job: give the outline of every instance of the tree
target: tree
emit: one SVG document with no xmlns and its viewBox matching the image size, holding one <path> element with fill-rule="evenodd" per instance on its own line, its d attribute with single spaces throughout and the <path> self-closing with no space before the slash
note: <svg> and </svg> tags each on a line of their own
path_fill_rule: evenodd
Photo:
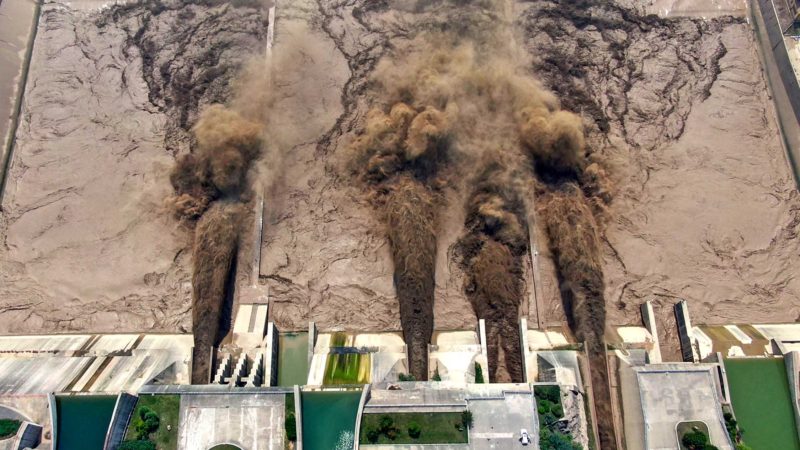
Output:
<svg viewBox="0 0 800 450">
<path fill-rule="evenodd" d="M 123 441 L 117 450 L 156 450 L 156 447 L 154 443 L 148 440 L 135 440 L 131 441 Z"/>
<path fill-rule="evenodd" d="M 480 384 L 484 383 L 484 378 L 482 369 L 481 365 L 477 362 L 474 363 L 475 375 L 475 383 L 479 383 Z"/>
<path fill-rule="evenodd" d="M 289 413 L 286 418 L 284 425 L 285 425 L 285 430 L 288 441 L 295 442 L 297 439 L 297 433 L 296 418 L 294 413 Z"/>
<path fill-rule="evenodd" d="M 380 432 L 385 433 L 386 433 L 394 428 L 394 422 L 393 418 L 387 415 L 385 415 L 381 417 L 379 424 L 379 428 Z"/>
<path fill-rule="evenodd" d="M 421 433 L 421 429 L 420 425 L 415 422 L 411 422 L 408 427 L 408 433 L 410 437 L 416 439 L 420 437 Z"/>
<path fill-rule="evenodd" d="M 461 418 L 463 427 L 467 429 L 468 429 L 472 428 L 473 424 L 473 415 L 471 411 L 467 410 L 463 411 L 462 410 Z"/>
<path fill-rule="evenodd" d="M 700 430 L 694 430 L 684 434 L 681 440 L 684 446 L 685 446 L 690 450 L 704 450 L 708 443 L 708 436 Z"/>
<path fill-rule="evenodd" d="M 158 415 L 153 411 L 149 411 L 144 416 L 143 420 L 145 425 L 145 429 L 150 433 L 155 432 L 158 428 L 160 424 L 160 419 Z"/>
<path fill-rule="evenodd" d="M 21 425 L 21 421 L 10 419 L 0 419 L 0 438 L 7 437 L 16 434 L 18 430 Z"/>
<path fill-rule="evenodd" d="M 374 444 L 378 441 L 380 434 L 377 430 L 371 428 L 366 431 L 366 435 L 368 442 Z"/>
</svg>

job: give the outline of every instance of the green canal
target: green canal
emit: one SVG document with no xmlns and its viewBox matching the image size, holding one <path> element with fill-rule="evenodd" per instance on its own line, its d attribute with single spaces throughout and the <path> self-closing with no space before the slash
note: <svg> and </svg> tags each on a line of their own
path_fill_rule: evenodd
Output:
<svg viewBox="0 0 800 450">
<path fill-rule="evenodd" d="M 305 385 L 307 381 L 309 368 L 308 353 L 308 332 L 299 332 L 297 333 L 283 333 L 279 335 L 278 378 L 278 386 L 284 386 Z"/>
<path fill-rule="evenodd" d="M 754 450 L 800 450 L 790 390 L 784 360 L 780 358 L 725 359 L 725 366 L 729 383 L 733 408 L 740 427 L 744 432 L 743 436 L 744 442 Z"/>
<path fill-rule="evenodd" d="M 354 443 L 356 417 L 361 394 L 360 391 L 342 391 L 332 392 L 328 391 L 306 392 L 301 393 L 303 430 L 303 450 L 352 450 Z"/>
<path fill-rule="evenodd" d="M 82 396 L 56 396 L 57 422 L 57 450 L 102 450 L 116 401 L 116 396 Z"/>
</svg>

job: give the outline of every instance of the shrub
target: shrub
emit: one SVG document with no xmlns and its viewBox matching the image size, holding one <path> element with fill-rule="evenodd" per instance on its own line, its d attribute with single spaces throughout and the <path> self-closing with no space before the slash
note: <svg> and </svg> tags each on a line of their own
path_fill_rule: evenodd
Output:
<svg viewBox="0 0 800 450">
<path fill-rule="evenodd" d="M 408 427 L 408 433 L 410 437 L 416 439 L 420 437 L 421 433 L 421 429 L 420 425 L 414 422 L 411 422 Z"/>
<path fill-rule="evenodd" d="M 144 421 L 145 428 L 149 433 L 155 432 L 158 428 L 160 424 L 160 419 L 156 413 L 150 410 L 144 417 L 143 421 Z"/>
<path fill-rule="evenodd" d="M 704 450 L 708 442 L 708 436 L 700 430 L 694 430 L 684 434 L 681 440 L 684 446 L 685 446 L 690 450 Z"/>
<path fill-rule="evenodd" d="M 441 377 L 439 372 L 438 367 L 437 367 L 432 378 L 432 381 L 441 381 Z"/>
<path fill-rule="evenodd" d="M 394 428 L 394 421 L 392 417 L 388 416 L 382 416 L 379 423 L 379 431 L 383 433 L 386 433 Z"/>
<path fill-rule="evenodd" d="M 156 450 L 156 447 L 154 443 L 148 440 L 136 440 L 132 441 L 123 441 L 117 450 Z"/>
<path fill-rule="evenodd" d="M 405 374 L 401 373 L 398 375 L 399 381 L 405 382 L 416 381 L 415 377 L 414 376 L 410 374 Z"/>
<path fill-rule="evenodd" d="M 547 427 L 550 427 L 554 425 L 558 422 L 558 419 L 553 413 L 549 412 L 542 416 L 542 419 L 544 423 Z"/>
<path fill-rule="evenodd" d="M 374 444 L 378 441 L 380 434 L 378 430 L 372 429 L 371 428 L 366 431 L 366 435 L 367 439 L 369 442 Z"/>
<path fill-rule="evenodd" d="M 549 385 L 545 385 L 541 386 L 535 386 L 534 388 L 535 396 L 539 399 L 548 401 L 554 404 L 560 404 L 561 400 L 561 395 L 559 386 Z"/>
<path fill-rule="evenodd" d="M 466 410 L 462 412 L 461 418 L 463 427 L 468 429 L 473 427 L 473 415 L 471 411 L 467 410 Z"/>
<path fill-rule="evenodd" d="M 477 362 L 474 363 L 475 373 L 475 383 L 484 383 L 484 378 L 481 365 Z"/>
<path fill-rule="evenodd" d="M 296 418 L 294 413 L 289 413 L 286 418 L 284 423 L 286 435 L 289 441 L 294 442 L 297 440 L 297 435 Z"/>
<path fill-rule="evenodd" d="M 550 412 L 556 417 L 560 419 L 564 417 L 563 407 L 559 404 L 555 404 L 557 405 L 553 405 L 550 409 Z"/>
<path fill-rule="evenodd" d="M 4 438 L 16 434 L 18 430 L 21 425 L 21 421 L 10 419 L 0 419 L 0 438 Z"/>
</svg>

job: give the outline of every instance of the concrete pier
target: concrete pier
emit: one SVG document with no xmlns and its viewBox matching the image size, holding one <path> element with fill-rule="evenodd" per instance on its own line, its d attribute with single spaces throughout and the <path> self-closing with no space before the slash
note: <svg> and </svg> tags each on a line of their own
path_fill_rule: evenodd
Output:
<svg viewBox="0 0 800 450">
<path fill-rule="evenodd" d="M 687 301 L 683 300 L 674 305 L 675 310 L 676 320 L 678 327 L 678 332 L 683 360 L 686 362 L 697 362 L 698 358 L 692 344 L 692 327 L 689 314 Z"/>
<path fill-rule="evenodd" d="M 658 335 L 654 311 L 651 303 L 649 300 L 641 305 L 641 311 L 644 325 L 650 334 L 653 340 L 653 348 L 646 352 L 650 363 L 656 364 L 662 362 L 662 359 L 660 347 L 660 341 Z"/>
</svg>

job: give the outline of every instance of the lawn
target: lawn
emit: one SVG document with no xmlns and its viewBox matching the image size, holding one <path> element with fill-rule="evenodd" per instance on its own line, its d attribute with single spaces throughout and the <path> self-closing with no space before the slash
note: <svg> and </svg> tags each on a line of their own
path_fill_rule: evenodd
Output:
<svg viewBox="0 0 800 450">
<path fill-rule="evenodd" d="M 370 354 L 348 353 L 333 353 L 328 355 L 323 382 L 324 385 L 366 384 L 370 382 L 371 360 Z"/>
<path fill-rule="evenodd" d="M 359 440 L 361 444 L 437 444 L 468 443 L 468 430 L 462 426 L 462 415 L 459 411 L 450 413 L 402 413 L 380 414 L 363 414 L 362 419 Z M 390 439 L 385 433 L 380 433 L 376 441 L 370 442 L 368 436 L 370 430 L 381 430 L 381 422 L 384 417 L 391 417 L 396 436 L 394 440 Z M 420 433 L 418 438 L 412 438 L 409 434 L 409 426 L 412 422 L 420 426 Z"/>
<path fill-rule="evenodd" d="M 133 424 L 139 416 L 140 410 L 145 407 L 153 411 L 158 415 L 160 422 L 157 430 L 150 435 L 150 440 L 154 442 L 158 450 L 177 450 L 177 438 L 179 417 L 180 401 L 180 395 L 141 395 L 139 398 L 126 434 L 125 440 L 136 440 L 136 434 Z"/>
<path fill-rule="evenodd" d="M 0 419 L 0 439 L 4 439 L 11 436 L 14 436 L 17 432 L 22 423 L 18 420 L 8 419 Z"/>
</svg>

